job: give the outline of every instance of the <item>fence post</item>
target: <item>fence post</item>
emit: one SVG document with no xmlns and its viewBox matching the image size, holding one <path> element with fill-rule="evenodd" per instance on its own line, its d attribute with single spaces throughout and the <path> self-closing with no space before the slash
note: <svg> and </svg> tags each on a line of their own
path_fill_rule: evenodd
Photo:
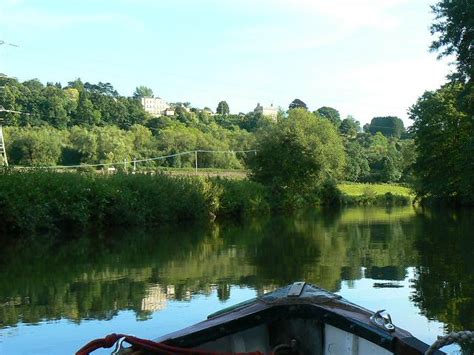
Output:
<svg viewBox="0 0 474 355">
<path fill-rule="evenodd" d="M 198 172 L 198 152 L 196 149 L 195 154 L 195 173 L 197 176 Z"/>
</svg>

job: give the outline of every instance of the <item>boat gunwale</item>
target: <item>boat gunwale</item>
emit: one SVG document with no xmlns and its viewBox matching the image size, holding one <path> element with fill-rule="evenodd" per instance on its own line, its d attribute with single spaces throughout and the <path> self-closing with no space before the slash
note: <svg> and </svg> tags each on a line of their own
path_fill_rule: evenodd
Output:
<svg viewBox="0 0 474 355">
<path fill-rule="evenodd" d="M 258 299 L 255 302 L 233 309 L 181 330 L 164 336 L 156 340 L 169 345 L 184 347 L 188 348 L 197 347 L 201 344 L 219 339 L 256 326 L 290 318 L 315 319 L 322 323 L 331 325 L 349 333 L 356 335 L 396 354 L 423 354 L 430 346 L 421 341 L 404 329 L 396 327 L 393 332 L 377 327 L 369 321 L 372 312 L 349 302 L 327 302 L 320 304 L 314 304 L 307 301 L 297 303 L 296 298 L 289 304 L 267 304 Z M 439 351 L 434 354 L 446 354 Z"/>
</svg>

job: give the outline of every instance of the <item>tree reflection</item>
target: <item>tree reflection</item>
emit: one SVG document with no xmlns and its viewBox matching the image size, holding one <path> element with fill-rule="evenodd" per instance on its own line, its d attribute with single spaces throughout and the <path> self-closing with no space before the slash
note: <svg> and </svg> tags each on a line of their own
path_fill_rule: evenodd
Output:
<svg viewBox="0 0 474 355">
<path fill-rule="evenodd" d="M 407 267 L 416 264 L 416 252 L 413 246 L 414 227 L 412 221 L 415 213 L 410 208 L 391 210 L 358 208 L 340 211 L 315 211 L 286 216 L 249 220 L 244 223 L 231 223 L 142 231 L 115 231 L 63 241 L 59 244 L 53 239 L 26 241 L 4 248 L 0 254 L 0 325 L 14 325 L 20 321 L 28 323 L 64 318 L 77 322 L 88 318 L 111 319 L 121 310 L 133 310 L 139 319 L 147 319 L 151 314 L 164 308 L 169 300 L 189 300 L 197 293 L 208 295 L 215 291 L 221 302 L 229 299 L 232 285 L 251 287 L 261 293 L 296 280 L 305 280 L 334 291 L 339 289 L 342 280 L 356 280 L 362 277 L 364 267 L 366 275 L 376 279 L 399 280 L 404 278 Z"/>
<path fill-rule="evenodd" d="M 448 331 L 456 331 L 470 329 L 474 329 L 474 239 L 473 235 L 474 221 L 472 211 L 455 212 L 442 210 L 422 214 L 418 218 L 419 231 L 416 245 L 419 252 L 420 262 L 414 282 L 415 291 L 412 299 L 426 316 L 431 319 L 436 319 L 445 323 Z"/>
</svg>

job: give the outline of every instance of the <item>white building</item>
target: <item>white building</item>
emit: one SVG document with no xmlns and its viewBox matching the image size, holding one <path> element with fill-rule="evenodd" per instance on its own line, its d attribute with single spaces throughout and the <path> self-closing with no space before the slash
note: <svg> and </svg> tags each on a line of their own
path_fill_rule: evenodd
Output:
<svg viewBox="0 0 474 355">
<path fill-rule="evenodd" d="M 145 111 L 156 117 L 157 116 L 164 115 L 166 112 L 170 107 L 170 106 L 164 99 L 157 97 L 142 97 L 141 99 L 142 107 L 143 105 Z"/>
<path fill-rule="evenodd" d="M 259 113 L 263 115 L 271 118 L 275 121 L 277 120 L 278 113 L 278 109 L 271 104 L 270 106 L 266 107 L 261 106 L 259 102 L 254 110 L 255 113 Z"/>
</svg>

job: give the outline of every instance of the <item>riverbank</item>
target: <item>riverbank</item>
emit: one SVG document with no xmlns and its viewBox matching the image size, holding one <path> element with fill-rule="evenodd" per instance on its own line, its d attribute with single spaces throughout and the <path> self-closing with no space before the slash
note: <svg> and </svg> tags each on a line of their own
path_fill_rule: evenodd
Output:
<svg viewBox="0 0 474 355">
<path fill-rule="evenodd" d="M 412 204 L 415 198 L 415 193 L 409 187 L 396 184 L 380 184 L 358 183 L 342 183 L 337 185 L 338 188 L 343 195 L 342 202 L 343 205 L 374 205 L 381 206 L 385 205 L 394 206 L 404 206 Z"/>
<path fill-rule="evenodd" d="M 244 179 L 229 179 L 194 176 L 172 176 L 165 174 L 146 175 L 142 174 L 125 174 L 105 175 L 81 173 L 62 173 L 43 171 L 32 171 L 28 172 L 5 172 L 0 177 L 0 204 L 1 232 L 36 233 L 47 231 L 74 229 L 90 227 L 114 226 L 174 225 L 186 222 L 212 220 L 216 218 L 238 218 L 245 215 L 265 214 L 273 210 L 282 210 L 281 199 L 277 199 L 264 185 Z M 369 193 L 371 186 L 363 188 L 364 193 L 357 195 L 350 191 L 342 184 L 342 193 L 334 184 L 320 191 L 320 195 L 308 200 L 310 204 L 341 205 L 407 205 L 410 201 L 410 197 L 397 195 L 389 192 L 383 194 Z M 292 205 L 285 202 L 285 209 L 295 209 L 301 207 L 299 202 Z"/>
<path fill-rule="evenodd" d="M 2 221 L 1 228 L 3 232 L 13 231 L 33 233 L 49 230 L 94 226 L 147 225 L 174 224 L 191 221 L 208 220 L 229 215 L 235 216 L 256 211 L 266 213 L 269 209 L 268 199 L 265 187 L 247 180 L 206 179 L 201 177 L 170 176 L 161 174 L 155 175 L 135 175 L 119 174 L 106 176 L 95 174 L 35 172 L 15 172 L 5 173 L 0 176 L 0 217 Z"/>
</svg>

